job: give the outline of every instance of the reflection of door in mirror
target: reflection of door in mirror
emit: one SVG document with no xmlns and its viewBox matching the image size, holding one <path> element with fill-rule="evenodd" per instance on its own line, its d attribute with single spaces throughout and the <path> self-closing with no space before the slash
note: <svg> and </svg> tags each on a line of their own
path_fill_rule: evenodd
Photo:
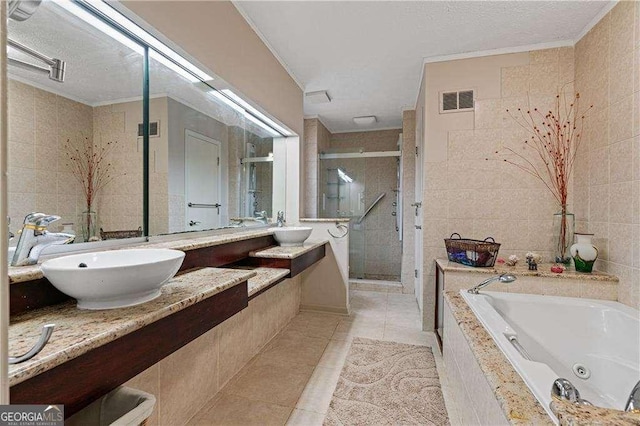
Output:
<svg viewBox="0 0 640 426">
<path fill-rule="evenodd" d="M 186 209 L 186 230 L 199 230 L 216 228 L 220 226 L 220 154 L 221 144 L 217 141 L 189 130 L 185 130 L 185 191 L 187 204 Z"/>
</svg>

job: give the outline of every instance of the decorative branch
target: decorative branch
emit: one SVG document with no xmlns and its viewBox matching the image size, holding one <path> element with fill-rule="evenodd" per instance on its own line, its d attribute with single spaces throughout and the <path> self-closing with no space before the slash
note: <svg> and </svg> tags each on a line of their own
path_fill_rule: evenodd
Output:
<svg viewBox="0 0 640 426">
<path fill-rule="evenodd" d="M 518 108 L 516 112 L 506 110 L 515 122 L 529 133 L 530 137 L 523 141 L 523 153 L 510 148 L 504 148 L 503 161 L 512 165 L 535 177 L 544 184 L 564 210 L 566 206 L 568 195 L 568 188 L 578 149 L 582 140 L 582 133 L 587 112 L 593 108 L 592 104 L 583 114 L 579 115 L 579 108 L 580 94 L 576 93 L 569 102 L 565 93 L 561 91 L 556 97 L 554 107 L 546 113 L 541 112 L 538 108 L 529 108 L 525 110 Z M 536 158 L 540 159 L 542 164 L 536 164 Z M 500 151 L 496 151 L 497 155 L 501 155 Z"/>
<path fill-rule="evenodd" d="M 82 187 L 86 203 L 87 211 L 90 211 L 93 204 L 97 196 L 115 177 L 113 173 L 113 165 L 107 159 L 109 155 L 117 145 L 117 141 L 110 141 L 104 144 L 98 144 L 91 141 L 86 137 L 79 143 L 73 143 L 68 139 L 64 147 L 67 158 L 67 164 L 76 179 Z"/>
</svg>

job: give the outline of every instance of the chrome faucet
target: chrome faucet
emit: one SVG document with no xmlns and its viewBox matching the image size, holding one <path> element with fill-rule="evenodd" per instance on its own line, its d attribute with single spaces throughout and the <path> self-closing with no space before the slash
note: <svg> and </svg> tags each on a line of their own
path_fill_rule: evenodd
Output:
<svg viewBox="0 0 640 426">
<path fill-rule="evenodd" d="M 268 219 L 266 211 L 257 211 L 259 212 L 255 212 L 255 219 L 256 221 L 264 224 L 268 224 L 269 219 Z"/>
<path fill-rule="evenodd" d="M 569 380 L 562 378 L 557 378 L 553 383 L 551 391 L 551 396 L 561 399 L 566 400 L 572 403 L 580 405 L 593 405 L 588 401 L 581 398 L 578 390 Z"/>
<path fill-rule="evenodd" d="M 282 211 L 278 211 L 277 216 L 277 227 L 284 227 L 285 225 L 286 219 L 285 221 L 284 212 Z"/>
<path fill-rule="evenodd" d="M 60 217 L 55 215 L 49 215 L 42 213 L 30 213 L 25 217 L 24 222 L 19 238 L 15 253 L 11 262 L 11 266 L 23 266 L 36 264 L 42 251 L 47 247 L 51 245 L 58 245 L 71 243 L 75 240 L 75 235 L 64 233 L 52 233 L 47 230 L 47 225 L 60 219 Z"/>
<path fill-rule="evenodd" d="M 479 290 L 485 287 L 491 283 L 495 281 L 499 281 L 503 283 L 508 283 L 512 282 L 516 280 L 516 276 L 509 274 L 501 274 L 501 275 L 494 277 L 489 278 L 472 288 L 468 290 L 468 293 L 474 294 L 478 294 Z"/>
<path fill-rule="evenodd" d="M 625 412 L 640 412 L 640 381 L 638 381 L 632 390 L 625 406 Z"/>
</svg>

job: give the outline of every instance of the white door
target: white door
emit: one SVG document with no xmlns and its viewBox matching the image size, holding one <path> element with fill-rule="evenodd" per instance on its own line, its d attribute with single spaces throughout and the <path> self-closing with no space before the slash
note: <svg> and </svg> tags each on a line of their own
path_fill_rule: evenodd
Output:
<svg viewBox="0 0 640 426">
<path fill-rule="evenodd" d="M 415 201 L 412 205 L 415 210 L 415 218 L 414 223 L 415 233 L 414 237 L 415 247 L 415 296 L 422 313 L 423 310 L 423 234 L 422 230 L 423 218 L 422 209 L 423 187 L 423 164 L 424 160 L 423 147 L 423 108 L 421 107 L 416 110 L 416 135 L 415 139 L 416 143 L 415 176 Z"/>
<path fill-rule="evenodd" d="M 186 230 L 200 230 L 216 228 L 220 227 L 220 209 L 221 205 L 220 194 L 220 158 L 221 144 L 217 141 L 189 130 L 185 130 L 185 188 Z"/>
</svg>

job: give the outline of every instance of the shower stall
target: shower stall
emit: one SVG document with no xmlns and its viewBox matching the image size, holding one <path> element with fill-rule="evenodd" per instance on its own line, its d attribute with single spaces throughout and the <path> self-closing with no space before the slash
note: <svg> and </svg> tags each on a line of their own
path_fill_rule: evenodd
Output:
<svg viewBox="0 0 640 426">
<path fill-rule="evenodd" d="M 318 206 L 319 218 L 349 217 L 349 277 L 352 282 L 369 283 L 373 280 L 380 285 L 400 286 L 401 266 L 401 216 L 400 188 L 401 178 L 400 151 L 389 151 L 367 152 L 360 150 L 347 152 L 327 152 L 319 154 L 319 171 Z"/>
</svg>

